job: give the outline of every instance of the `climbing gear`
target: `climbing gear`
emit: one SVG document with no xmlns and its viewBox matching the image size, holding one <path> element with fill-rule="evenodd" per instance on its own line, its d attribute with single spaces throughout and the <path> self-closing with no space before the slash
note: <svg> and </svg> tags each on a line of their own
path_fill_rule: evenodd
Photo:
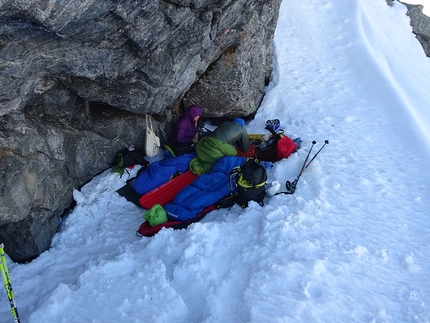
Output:
<svg viewBox="0 0 430 323">
<path fill-rule="evenodd" d="M 268 119 L 270 120 L 266 120 L 265 124 L 265 128 L 270 128 L 274 130 L 275 132 L 279 129 L 280 125 L 280 123 L 279 119 Z"/>
</svg>

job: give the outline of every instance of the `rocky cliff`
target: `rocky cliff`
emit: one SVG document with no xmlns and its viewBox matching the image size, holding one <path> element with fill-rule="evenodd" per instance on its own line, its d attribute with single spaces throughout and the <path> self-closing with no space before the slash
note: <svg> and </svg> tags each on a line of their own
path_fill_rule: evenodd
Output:
<svg viewBox="0 0 430 323">
<path fill-rule="evenodd" d="M 118 151 L 125 146 L 142 147 L 145 127 L 145 115 L 150 114 L 157 123 L 156 131 L 163 140 L 168 135 L 170 122 L 181 109 L 191 103 L 199 104 L 203 108 L 205 116 L 246 116 L 255 112 L 261 101 L 264 87 L 271 74 L 272 42 L 281 0 L 42 0 L 1 0 L 0 5 L 0 239 L 5 243 L 6 251 L 14 261 L 26 261 L 36 257 L 49 247 L 62 215 L 73 203 L 72 190 L 80 187 L 97 174 L 107 169 Z"/>
<path fill-rule="evenodd" d="M 427 57 L 430 57 L 430 17 L 426 16 L 423 12 L 423 5 L 412 5 L 404 3 L 408 10 L 407 14 L 410 18 L 412 30 L 421 44 L 425 53 Z"/>
<path fill-rule="evenodd" d="M 398 1 L 407 7 L 407 14 L 410 18 L 410 22 L 413 32 L 418 40 L 420 42 L 427 57 L 430 57 L 430 17 L 429 17 L 423 13 L 423 6 L 419 5 L 409 4 L 404 2 Z M 390 4 L 396 0 L 386 0 L 387 4 L 391 5 Z"/>
</svg>

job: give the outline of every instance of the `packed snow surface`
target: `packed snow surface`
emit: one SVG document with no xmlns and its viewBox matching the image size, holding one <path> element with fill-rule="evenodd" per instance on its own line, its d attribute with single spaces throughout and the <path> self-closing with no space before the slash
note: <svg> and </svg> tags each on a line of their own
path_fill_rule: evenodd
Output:
<svg viewBox="0 0 430 323">
<path fill-rule="evenodd" d="M 181 230 L 164 229 L 152 238 L 138 237 L 134 234 L 143 221 L 144 211 L 114 192 L 128 179 L 108 169 L 74 194 L 77 204 L 52 241 L 52 247 L 30 263 L 18 265 L 7 258 L 21 323 L 72 323 L 81 322 L 104 323 L 158 322 L 162 323 L 219 322 L 225 323 L 250 322 L 340 322 L 430 322 L 430 166 L 430 62 L 412 32 L 404 5 L 396 2 L 389 7 L 384 0 L 307 0 L 283 1 L 274 42 L 274 72 L 263 102 L 254 119 L 246 125 L 249 133 L 264 133 L 265 119 L 279 118 L 285 133 L 292 138 L 301 137 L 303 142 L 301 149 L 269 170 L 269 183 L 279 181 L 283 191 L 287 180 L 293 181 L 299 172 L 314 140 L 311 158 L 326 140 L 330 141 L 301 177 L 294 194 L 267 197 L 263 208 L 253 202 L 246 210 L 236 206 L 211 212 L 201 221 Z M 5 292 L 0 292 L 0 323 L 14 322 Z"/>
</svg>

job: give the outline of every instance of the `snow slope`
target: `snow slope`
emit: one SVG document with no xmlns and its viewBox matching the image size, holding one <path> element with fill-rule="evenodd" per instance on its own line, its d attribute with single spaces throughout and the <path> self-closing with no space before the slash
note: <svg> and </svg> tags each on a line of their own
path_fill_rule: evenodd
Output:
<svg viewBox="0 0 430 323">
<path fill-rule="evenodd" d="M 430 222 L 429 218 L 430 96 L 430 62 L 412 33 L 404 6 L 398 3 L 388 6 L 384 0 L 304 0 L 298 1 L 284 0 L 275 37 L 275 70 L 264 100 L 254 120 L 247 125 L 249 133 L 262 133 L 265 119 L 279 118 L 287 136 L 303 138 L 302 149 L 287 159 L 277 162 L 269 172 L 269 182 L 293 180 L 299 172 L 314 139 L 314 153 L 326 139 L 330 142 L 301 177 L 295 195 L 280 195 L 266 199 L 265 207 L 252 203 L 246 211 L 237 207 L 214 211 L 185 230 L 163 230 L 152 238 L 137 238 L 134 233 L 142 222 L 143 210 L 126 201 L 115 192 L 127 180 L 108 170 L 74 194 L 77 205 L 53 240 L 51 249 L 30 263 L 18 264 L 8 262 L 21 322 L 35 323 L 68 322 L 184 322 L 262 322 L 430 322 Z M 13 322 L 5 292 L 0 294 L 0 323 Z"/>
</svg>

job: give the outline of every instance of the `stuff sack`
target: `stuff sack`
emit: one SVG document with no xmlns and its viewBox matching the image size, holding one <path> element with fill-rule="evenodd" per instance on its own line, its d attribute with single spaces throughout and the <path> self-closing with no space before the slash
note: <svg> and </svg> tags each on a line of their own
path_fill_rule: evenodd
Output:
<svg viewBox="0 0 430 323">
<path fill-rule="evenodd" d="M 127 147 L 119 152 L 113 163 L 112 170 L 121 174 L 121 177 L 125 170 L 125 168 L 136 165 L 142 165 L 142 169 L 146 168 L 149 163 L 144 157 L 146 156 L 143 151 L 139 149 L 129 150 Z"/>
<path fill-rule="evenodd" d="M 281 137 L 277 143 L 277 147 L 276 158 L 277 161 L 288 157 L 295 151 L 299 148 L 299 146 L 297 142 L 284 135 L 284 136 Z M 296 138 L 299 139 L 300 141 L 300 138 Z"/>
<path fill-rule="evenodd" d="M 166 212 L 163 207 L 159 204 L 156 204 L 144 214 L 144 219 L 149 222 L 150 226 L 156 226 L 164 223 L 168 221 L 168 220 Z"/>
<path fill-rule="evenodd" d="M 234 200 L 236 204 L 240 205 L 243 208 L 248 207 L 248 201 L 254 201 L 263 206 L 264 204 L 265 190 L 265 186 L 267 179 L 267 172 L 265 168 L 257 159 L 250 158 L 241 166 L 233 169 L 230 176 L 230 180 L 232 180 L 232 176 L 236 174 L 235 180 L 236 186 L 236 192 Z"/>
</svg>

